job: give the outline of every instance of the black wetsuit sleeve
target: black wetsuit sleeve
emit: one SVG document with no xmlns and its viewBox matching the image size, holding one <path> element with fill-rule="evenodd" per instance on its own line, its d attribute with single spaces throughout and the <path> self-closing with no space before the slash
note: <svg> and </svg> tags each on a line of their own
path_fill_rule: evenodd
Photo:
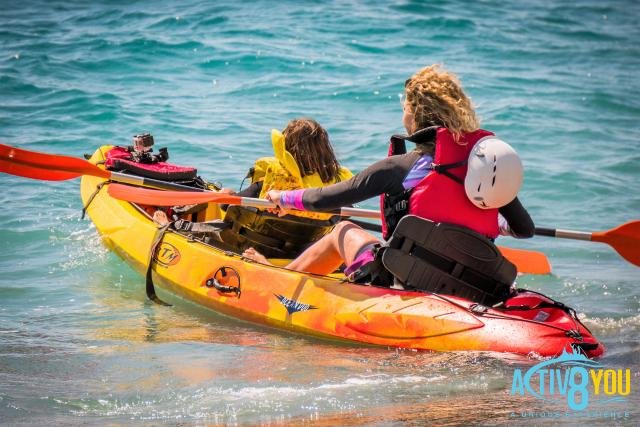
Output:
<svg viewBox="0 0 640 427">
<path fill-rule="evenodd" d="M 414 164 L 419 158 L 420 154 L 414 151 L 406 154 L 388 157 L 375 163 L 348 180 L 320 188 L 311 188 L 304 191 L 303 196 L 303 204 L 306 209 L 315 210 L 322 210 L 333 209 L 354 204 L 385 193 L 396 194 L 404 191 L 403 181 Z"/>
<path fill-rule="evenodd" d="M 505 218 L 509 226 L 512 235 L 518 238 L 529 238 L 534 236 L 535 230 L 535 226 L 533 221 L 530 216 L 517 197 L 513 201 L 499 209 L 499 213 Z"/>
</svg>

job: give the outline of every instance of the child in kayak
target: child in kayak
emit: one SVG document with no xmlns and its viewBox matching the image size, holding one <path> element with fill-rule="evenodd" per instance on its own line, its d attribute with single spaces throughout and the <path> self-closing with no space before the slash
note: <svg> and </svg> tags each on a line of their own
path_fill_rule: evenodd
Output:
<svg viewBox="0 0 640 427">
<path fill-rule="evenodd" d="M 274 129 L 271 134 L 271 139 L 274 156 L 257 159 L 247 175 L 251 180 L 249 187 L 236 193 L 228 188 L 221 191 L 245 197 L 266 197 L 268 190 L 292 190 L 324 186 L 347 180 L 353 175 L 348 169 L 340 165 L 335 155 L 326 130 L 315 120 L 308 118 L 297 118 L 290 121 L 282 132 Z M 213 237 L 210 243 L 231 251 L 241 251 L 251 246 L 257 248 L 270 257 L 285 258 L 292 258 L 298 255 L 310 244 L 329 232 L 339 218 L 327 214 L 299 211 L 291 211 L 284 219 L 277 215 L 252 208 L 228 206 L 222 223 L 199 225 L 194 228 L 193 223 L 179 220 L 176 225 L 178 229 L 185 231 L 210 228 L 209 237 Z M 154 217 L 157 223 L 163 222 L 162 218 Z"/>
<path fill-rule="evenodd" d="M 375 163 L 349 180 L 325 187 L 285 191 L 271 190 L 265 197 L 275 203 L 285 214 L 290 208 L 316 210 L 332 209 L 353 204 L 380 195 L 384 195 L 384 208 L 382 212 L 384 237 L 389 237 L 395 224 L 405 215 L 410 214 L 434 221 L 460 225 L 494 240 L 499 234 L 509 234 L 518 237 L 532 237 L 534 232 L 534 223 L 514 193 L 504 206 L 480 206 L 490 199 L 492 194 L 479 195 L 473 203 L 465 193 L 465 186 L 460 184 L 467 173 L 464 167 L 470 152 L 480 140 L 492 137 L 492 133 L 482 130 L 469 98 L 465 94 L 456 76 L 433 64 L 420 70 L 406 81 L 402 122 L 409 136 L 400 137 L 416 143 L 416 150 L 393 155 Z M 350 221 L 343 221 L 289 264 L 285 268 L 324 275 L 334 272 L 342 263 L 346 265 L 345 275 L 354 272 L 374 259 L 374 249 L 381 241 Z M 258 262 L 269 263 L 264 255 L 251 247 L 243 255 Z M 435 163 L 448 163 L 448 170 L 434 168 Z M 509 176 L 496 184 L 509 187 Z M 491 191 L 491 184 L 481 189 Z"/>
<path fill-rule="evenodd" d="M 313 187 L 321 187 L 348 179 L 353 175 L 348 169 L 341 166 L 335 155 L 326 130 L 315 120 L 308 118 L 297 118 L 290 121 L 282 132 L 272 130 L 271 138 L 274 153 L 274 157 L 266 157 L 257 159 L 247 176 L 252 179 L 252 185 L 236 194 L 247 197 L 264 197 L 269 190 L 289 190 Z M 310 216 L 309 212 L 296 212 L 295 215 Z"/>
<path fill-rule="evenodd" d="M 309 188 L 319 188 L 332 184 L 348 180 L 353 175 L 347 168 L 341 167 L 335 155 L 326 130 L 315 120 L 308 118 L 298 118 L 290 121 L 282 132 L 272 130 L 271 137 L 274 156 L 261 158 L 255 161 L 247 176 L 251 179 L 251 186 L 236 194 L 246 197 L 266 197 L 269 190 L 293 190 Z M 332 215 L 301 211 L 292 211 L 282 218 L 272 213 L 239 206 L 229 206 L 224 217 L 225 229 L 221 231 L 221 238 L 224 243 L 239 251 L 252 246 L 272 258 L 292 258 L 300 254 L 304 249 L 330 231 L 339 218 Z"/>
</svg>

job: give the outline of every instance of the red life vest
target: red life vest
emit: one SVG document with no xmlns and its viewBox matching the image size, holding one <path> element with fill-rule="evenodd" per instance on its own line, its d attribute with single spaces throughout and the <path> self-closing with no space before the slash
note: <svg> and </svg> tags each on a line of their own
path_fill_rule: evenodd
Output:
<svg viewBox="0 0 640 427">
<path fill-rule="evenodd" d="M 432 170 L 414 188 L 409 198 L 408 213 L 437 222 L 460 225 L 493 239 L 499 235 L 498 220 L 498 209 L 481 209 L 475 206 L 467 197 L 463 185 L 442 173 Z M 452 164 L 465 161 L 474 145 L 482 138 L 494 134 L 480 129 L 470 133 L 461 135 L 459 143 L 454 141 L 452 133 L 445 128 L 437 129 L 434 164 L 439 165 Z M 463 181 L 467 173 L 466 165 L 449 169 L 447 173 L 454 175 Z"/>
</svg>

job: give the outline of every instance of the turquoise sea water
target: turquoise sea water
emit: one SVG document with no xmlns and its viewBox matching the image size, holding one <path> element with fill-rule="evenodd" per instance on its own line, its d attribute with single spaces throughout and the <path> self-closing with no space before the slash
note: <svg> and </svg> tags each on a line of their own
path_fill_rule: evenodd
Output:
<svg viewBox="0 0 640 427">
<path fill-rule="evenodd" d="M 150 130 L 159 146 L 168 146 L 173 163 L 197 166 L 200 175 L 236 188 L 255 157 L 270 154 L 269 131 L 298 116 L 313 116 L 328 129 L 342 163 L 357 171 L 385 155 L 388 136 L 402 131 L 399 98 L 405 79 L 422 66 L 440 62 L 460 76 L 485 125 L 517 148 L 527 169 L 521 197 L 538 226 L 594 231 L 605 230 L 640 216 L 640 24 L 640 2 L 560 1 L 315 2 L 149 1 L 0 1 L 0 141 L 27 149 L 78 156 L 104 144 L 129 144 L 131 135 Z M 103 246 L 89 220 L 81 220 L 78 181 L 46 182 L 1 175 L 0 186 L 0 424 L 158 424 L 426 424 L 640 424 L 640 269 L 625 261 L 606 245 L 538 237 L 521 243 L 504 239 L 499 243 L 543 251 L 555 267 L 553 276 L 521 276 L 519 284 L 545 293 L 574 307 L 608 348 L 603 365 L 633 370 L 632 391 L 627 401 L 611 407 L 629 418 L 582 414 L 551 418 L 522 418 L 523 411 L 562 410 L 563 405 L 509 395 L 514 367 L 523 363 L 481 354 L 443 354 L 343 345 L 273 331 L 219 316 L 185 303 L 168 309 L 147 302 L 143 279 Z M 375 200 L 361 206 L 375 208 Z"/>
</svg>

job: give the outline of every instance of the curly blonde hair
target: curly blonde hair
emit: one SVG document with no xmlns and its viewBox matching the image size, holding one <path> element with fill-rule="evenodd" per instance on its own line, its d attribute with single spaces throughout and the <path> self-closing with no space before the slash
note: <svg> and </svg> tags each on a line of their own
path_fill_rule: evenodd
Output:
<svg viewBox="0 0 640 427">
<path fill-rule="evenodd" d="M 480 122 L 474 110 L 470 99 L 466 96 L 458 79 L 454 74 L 444 70 L 438 63 L 421 69 L 405 82 L 405 93 L 407 103 L 413 116 L 414 132 L 430 126 L 440 126 L 445 127 L 454 135 L 454 139 L 458 142 L 461 134 L 472 132 L 480 128 Z"/>
</svg>

